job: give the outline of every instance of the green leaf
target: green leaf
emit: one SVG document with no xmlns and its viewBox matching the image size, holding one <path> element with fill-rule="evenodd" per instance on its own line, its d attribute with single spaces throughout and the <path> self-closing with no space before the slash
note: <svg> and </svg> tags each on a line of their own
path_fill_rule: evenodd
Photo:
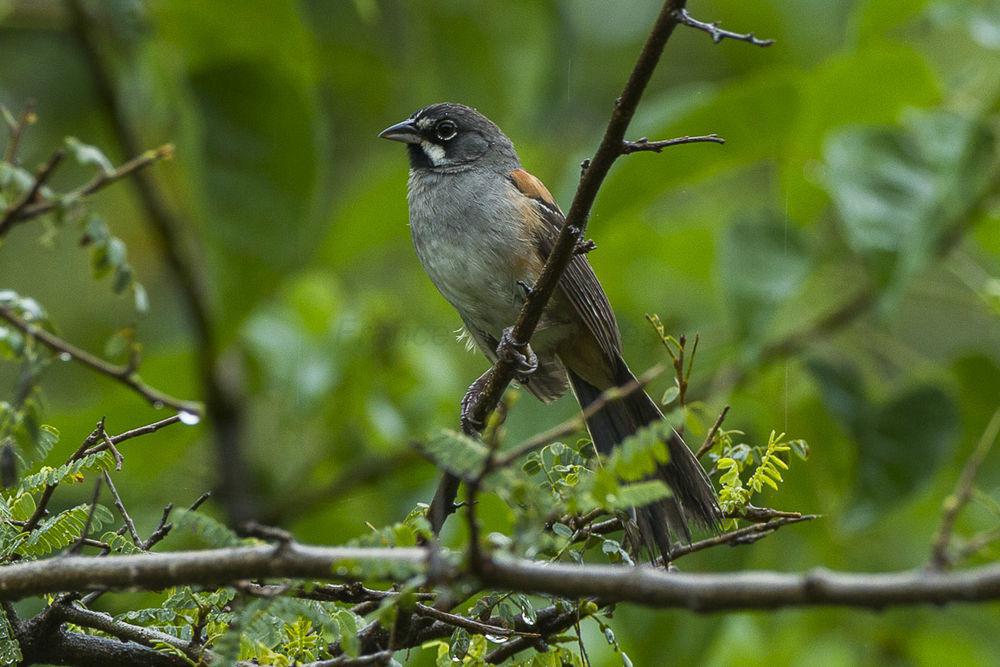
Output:
<svg viewBox="0 0 1000 667">
<path fill-rule="evenodd" d="M 68 477 L 79 475 L 82 471 L 93 470 L 110 470 L 114 465 L 114 460 L 109 451 L 105 450 L 87 456 L 56 468 L 44 467 L 37 473 L 22 479 L 19 488 L 19 493 L 29 493 L 37 491 L 46 486 L 59 483 Z"/>
<path fill-rule="evenodd" d="M 213 547 L 221 547 L 236 546 L 242 543 L 241 538 L 229 528 L 220 522 L 201 512 L 182 509 L 177 511 L 171 516 L 177 530 L 189 532 L 197 536 L 207 545 Z"/>
<path fill-rule="evenodd" d="M 907 279 L 925 267 L 936 255 L 941 240 L 978 205 L 998 172 L 994 136 L 986 126 L 959 115 L 945 112 L 925 113 L 912 112 L 906 116 L 903 129 L 864 127 L 844 130 L 830 139 L 825 152 L 828 167 L 826 179 L 848 242 L 854 251 L 864 257 L 880 283 L 889 287 L 890 301 L 897 299 Z"/>
<path fill-rule="evenodd" d="M 661 404 L 665 406 L 670 404 L 676 400 L 680 394 L 680 390 L 678 386 L 675 385 L 670 387 L 666 390 L 661 398 Z"/>
<path fill-rule="evenodd" d="M 92 513 L 90 504 L 82 504 L 62 512 L 43 521 L 35 530 L 30 533 L 17 550 L 24 556 L 29 557 L 42 556 L 70 545 L 80 540 L 90 515 L 90 530 L 97 531 L 114 520 L 110 510 L 101 505 L 96 505 Z"/>
<path fill-rule="evenodd" d="M 745 337 L 761 338 L 771 324 L 778 307 L 796 294 L 801 287 L 811 265 L 800 230 L 779 214 L 769 213 L 745 214 L 735 220 L 727 229 L 721 245 L 719 263 L 725 296 L 730 305 L 738 334 Z"/>
<path fill-rule="evenodd" d="M 896 396 L 880 408 L 856 435 L 860 446 L 857 491 L 862 510 L 870 516 L 883 513 L 886 507 L 896 503 L 918 491 L 932 478 L 941 462 L 946 460 L 955 443 L 958 432 L 958 411 L 954 399 L 937 385 L 918 385 Z"/>
<path fill-rule="evenodd" d="M 562 537 L 569 539 L 571 539 L 574 533 L 574 531 L 568 526 L 562 523 L 557 522 L 552 525 L 553 532 Z"/>
<path fill-rule="evenodd" d="M 671 492 L 665 483 L 659 480 L 650 480 L 634 483 L 620 487 L 613 498 L 606 499 L 605 507 L 610 510 L 624 510 L 634 507 L 640 507 L 651 504 L 671 496 Z"/>
<path fill-rule="evenodd" d="M 114 172 L 115 168 L 113 164 L 104 154 L 101 150 L 96 147 L 84 143 L 73 137 L 68 137 L 65 141 L 65 145 L 69 151 L 80 164 L 85 165 L 92 165 L 96 167 L 106 174 Z"/>
<path fill-rule="evenodd" d="M 11 626 L 6 613 L 0 613 L 0 664 L 5 665 L 12 665 L 19 664 L 23 657 L 20 649 L 20 645 Z"/>
<path fill-rule="evenodd" d="M 459 477 L 466 479 L 473 477 L 481 471 L 488 452 L 482 444 L 463 434 L 446 429 L 442 429 L 421 444 L 421 449 L 440 467 Z"/>
</svg>

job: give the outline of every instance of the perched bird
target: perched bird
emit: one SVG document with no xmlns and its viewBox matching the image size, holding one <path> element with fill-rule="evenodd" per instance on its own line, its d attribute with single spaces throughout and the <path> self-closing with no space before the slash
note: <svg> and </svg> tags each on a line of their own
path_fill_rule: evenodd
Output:
<svg viewBox="0 0 1000 667">
<path fill-rule="evenodd" d="M 540 274 L 565 219 L 543 182 L 523 169 L 511 140 L 492 122 L 473 108 L 451 102 L 423 107 L 407 119 L 383 130 L 378 136 L 407 144 L 410 166 L 408 185 L 409 222 L 416 253 L 432 282 L 459 313 L 469 340 L 493 362 L 500 353 L 517 364 L 519 384 L 543 402 L 553 401 L 571 387 L 581 407 L 586 407 L 605 390 L 635 380 L 623 358 L 620 333 L 612 308 L 584 253 L 573 256 L 542 316 L 529 347 L 519 347 L 510 339 L 510 326 L 516 321 L 527 291 Z M 673 542 L 690 540 L 690 523 L 714 530 L 719 522 L 719 507 L 710 479 L 677 433 L 668 441 L 670 460 L 657 471 L 673 492 L 671 498 L 639 509 L 634 514 L 643 540 L 667 556 Z M 606 456 L 621 441 L 647 424 L 663 418 L 655 402 L 641 390 L 609 403 L 586 421 L 596 449 Z M 469 410 L 485 381 L 486 374 L 473 383 L 463 405 L 463 425 L 479 429 Z"/>
</svg>

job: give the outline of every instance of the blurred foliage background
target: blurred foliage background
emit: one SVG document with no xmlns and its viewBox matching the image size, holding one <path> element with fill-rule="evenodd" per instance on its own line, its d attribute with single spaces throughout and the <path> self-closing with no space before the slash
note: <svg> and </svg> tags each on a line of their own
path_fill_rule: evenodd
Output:
<svg viewBox="0 0 1000 667">
<path fill-rule="evenodd" d="M 459 320 L 421 272 L 406 230 L 405 156 L 398 146 L 376 140 L 376 132 L 431 101 L 460 101 L 480 108 L 515 140 L 525 166 L 544 180 L 565 207 L 660 3 L 583 1 L 341 0 L 107 0 L 91 4 L 99 58 L 85 45 L 64 2 L 0 0 L 0 102 L 15 111 L 34 98 L 39 118 L 22 145 L 25 166 L 40 164 L 68 135 L 105 148 L 116 163 L 122 162 L 121 119 L 147 148 L 172 141 L 177 156 L 152 171 L 208 289 L 213 340 L 200 340 L 147 211 L 128 182 L 105 191 L 96 204 L 150 295 L 148 316 L 88 276 L 88 257 L 75 233 L 27 225 L 9 234 L 0 261 L 0 287 L 37 298 L 68 339 L 99 353 L 121 329 L 134 325 L 143 347 L 142 376 L 153 385 L 185 398 L 205 398 L 197 356 L 211 349 L 211 363 L 239 398 L 240 449 L 248 464 L 239 484 L 260 517 L 290 527 L 301 540 L 332 544 L 397 519 L 432 494 L 437 473 L 409 445 L 436 427 L 457 425 L 457 400 L 486 362 L 453 341 Z M 700 334 L 687 429 L 696 443 L 724 404 L 733 405 L 727 424 L 761 445 L 773 428 L 811 443 L 811 460 L 794 466 L 778 500 L 782 508 L 821 513 L 823 519 L 787 529 L 754 546 L 704 553 L 685 568 L 800 570 L 816 566 L 871 571 L 916 567 L 925 562 L 941 503 L 1000 400 L 1000 214 L 997 204 L 1000 79 L 1000 7 L 995 0 L 705 0 L 690 3 L 696 17 L 778 40 L 766 50 L 677 30 L 630 133 L 655 138 L 717 132 L 727 145 L 691 145 L 622 159 L 599 196 L 589 232 L 600 247 L 590 257 L 617 311 L 630 364 L 638 371 L 664 358 L 644 313 L 656 312 L 673 334 Z M 617 614 L 617 636 L 637 664 L 994 664 L 1000 652 L 1000 607 L 996 605 L 871 613 L 828 609 L 710 616 L 622 608 Z M 167 502 L 187 503 L 214 484 L 233 452 L 219 460 L 210 427 L 168 429 L 134 444 L 119 486 L 139 524 L 149 530 Z M 59 364 L 46 373 L 47 416 L 70 451 L 104 414 L 113 433 L 153 420 L 159 414 L 129 392 L 72 364 Z M 996 525 L 1000 466 L 994 454 L 978 480 L 982 493 L 958 525 L 964 536 Z M 528 397 L 516 402 L 506 425 L 512 439 L 532 433 L 573 413 L 572 398 L 544 408 Z M 594 627 L 587 630 L 594 665 L 618 661 Z M 98 86 L 95 67 L 105 67 L 119 106 L 118 122 Z M 493 501 L 485 507 L 496 530 L 510 520 L 508 509 Z M 91 172 L 63 168 L 53 184 L 75 185 Z M 82 488 L 56 498 L 68 507 L 90 493 Z M 15 369 L 0 366 L 0 381 L 11 383 Z"/>
</svg>

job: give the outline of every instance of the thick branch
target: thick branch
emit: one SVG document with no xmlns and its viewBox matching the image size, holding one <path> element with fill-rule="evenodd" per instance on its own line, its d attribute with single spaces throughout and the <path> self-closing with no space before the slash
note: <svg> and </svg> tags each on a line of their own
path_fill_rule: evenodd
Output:
<svg viewBox="0 0 1000 667">
<path fill-rule="evenodd" d="M 393 549 L 308 546 L 291 543 L 278 546 L 266 545 L 194 551 L 103 557 L 72 556 L 0 567 L 0 599 L 14 600 L 50 592 L 133 588 L 154 589 L 187 584 L 224 584 L 243 579 L 278 577 L 318 579 L 334 579 L 337 566 L 352 567 L 365 563 L 405 565 L 421 568 L 427 563 L 428 551 L 415 548 Z"/>
<path fill-rule="evenodd" d="M 905 571 L 886 573 L 847 573 L 818 569 L 805 573 L 752 572 L 701 574 L 668 572 L 648 566 L 582 566 L 511 559 L 495 559 L 482 564 L 479 577 L 484 586 L 504 590 L 550 594 L 572 598 L 596 597 L 608 602 L 629 602 L 653 607 L 684 608 L 700 612 L 804 606 L 834 605 L 878 609 L 890 606 L 1000 600 L 1000 563 L 954 572 Z M 132 588 L 153 589 L 176 585 L 221 584 L 257 578 L 339 579 L 337 568 L 379 563 L 425 570 L 428 566 L 428 550 L 416 548 L 394 549 L 308 546 L 292 543 L 276 547 L 271 545 L 113 557 L 74 556 L 0 567 L 0 599 L 10 600 L 57 591 Z M 462 574 L 447 564 L 434 574 L 454 579 Z"/>
<path fill-rule="evenodd" d="M 947 573 L 931 573 L 921 570 L 886 573 L 847 573 L 818 569 L 802 574 L 789 574 L 773 572 L 746 572 L 710 574 L 670 573 L 651 567 L 578 566 L 515 560 L 496 560 L 485 566 L 480 575 L 486 585 L 506 590 L 542 593 L 572 598 L 596 596 L 608 602 L 630 602 L 652 607 L 686 609 L 703 612 L 809 606 L 846 606 L 881 610 L 888 606 L 1000 600 L 1000 564 Z"/>
</svg>

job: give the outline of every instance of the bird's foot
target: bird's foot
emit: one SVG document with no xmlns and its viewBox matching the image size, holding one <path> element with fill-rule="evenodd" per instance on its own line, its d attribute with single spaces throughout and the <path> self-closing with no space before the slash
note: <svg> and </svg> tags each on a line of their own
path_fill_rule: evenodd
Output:
<svg viewBox="0 0 1000 667">
<path fill-rule="evenodd" d="M 461 402 L 461 427 L 464 434 L 472 436 L 481 432 L 484 427 L 484 422 L 476 418 L 474 412 L 475 406 L 484 390 L 490 376 L 490 371 L 487 371 L 473 382 L 469 387 Z"/>
<path fill-rule="evenodd" d="M 525 383 L 528 379 L 538 368 L 538 359 L 529 344 L 516 341 L 513 337 L 513 330 L 511 326 L 504 329 L 496 351 L 498 357 L 515 366 L 515 373 L 519 382 Z"/>
</svg>

